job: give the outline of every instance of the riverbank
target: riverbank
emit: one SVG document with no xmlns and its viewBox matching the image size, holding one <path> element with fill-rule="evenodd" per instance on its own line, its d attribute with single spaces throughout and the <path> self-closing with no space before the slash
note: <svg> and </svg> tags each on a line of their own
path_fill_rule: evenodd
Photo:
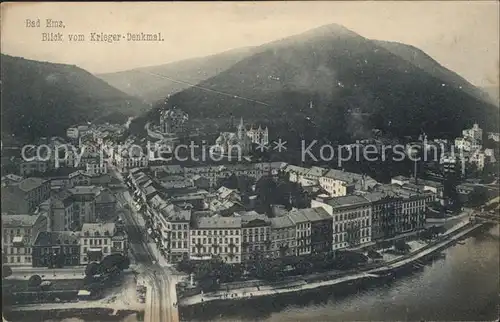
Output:
<svg viewBox="0 0 500 322">
<path fill-rule="evenodd" d="M 473 231 L 458 241 L 432 256 L 396 271 L 393 277 L 371 279 L 329 287 L 268 297 L 261 297 L 250 300 L 211 302 L 207 304 L 186 307 L 180 311 L 182 320 L 197 322 L 252 322 L 257 321 L 272 322 L 345 321 L 495 321 L 498 317 L 499 300 L 498 292 L 500 288 L 498 255 L 499 251 L 499 225 L 484 225 Z"/>
<path fill-rule="evenodd" d="M 326 280 L 314 281 L 307 281 L 307 276 L 302 280 L 296 281 L 289 284 L 280 285 L 279 287 L 271 286 L 250 287 L 231 290 L 229 294 L 223 291 L 194 295 L 179 300 L 179 306 L 186 307 L 216 301 L 241 300 L 245 300 L 262 297 L 281 295 L 314 290 L 320 288 L 331 287 L 336 285 L 353 283 L 367 279 L 375 279 L 380 278 L 394 270 L 399 269 L 418 261 L 439 251 L 462 238 L 474 230 L 482 226 L 482 223 L 472 224 L 467 222 L 463 222 L 445 233 L 441 238 L 445 238 L 423 247 L 411 253 L 394 260 L 382 264 L 378 267 L 369 269 L 353 274 Z"/>
</svg>

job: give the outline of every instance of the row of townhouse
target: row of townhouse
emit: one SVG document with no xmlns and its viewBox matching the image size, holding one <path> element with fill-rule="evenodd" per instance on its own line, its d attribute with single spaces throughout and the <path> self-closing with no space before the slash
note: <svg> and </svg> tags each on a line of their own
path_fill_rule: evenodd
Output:
<svg viewBox="0 0 500 322">
<path fill-rule="evenodd" d="M 250 260 L 256 256 L 278 257 L 289 256 L 297 256 L 330 250 L 336 250 L 363 245 L 379 239 L 391 238 L 404 233 L 421 230 L 424 226 L 426 204 L 435 199 L 435 194 L 431 191 L 412 190 L 397 184 L 377 186 L 372 192 L 359 192 L 355 195 L 335 197 L 324 195 L 311 202 L 311 208 L 297 210 L 276 212 L 276 217 L 270 218 L 252 211 L 220 214 L 217 210 L 195 211 L 206 208 L 193 207 L 188 199 L 173 203 L 174 199 L 163 197 L 161 193 L 148 194 L 140 193 L 134 195 L 144 204 L 152 225 L 152 233 L 168 261 L 175 262 L 187 255 L 192 259 L 200 260 L 210 258 L 214 255 L 220 255 L 225 261 L 233 263 Z M 225 197 L 231 200 L 239 197 L 232 189 L 222 188 L 215 192 L 196 195 L 206 201 L 210 201 L 214 196 Z M 141 172 L 134 172 L 137 176 L 131 175 L 132 180 L 139 185 L 139 191 L 151 181 L 147 175 Z"/>
<path fill-rule="evenodd" d="M 346 172 L 342 170 L 330 169 L 314 166 L 310 168 L 306 168 L 293 165 L 288 165 L 282 169 L 283 171 L 288 174 L 290 181 L 299 183 L 304 186 L 319 186 L 331 196 L 345 196 L 351 194 L 359 190 L 363 191 L 372 189 L 378 185 L 378 184 L 375 180 L 368 176 L 361 174 Z"/>
<path fill-rule="evenodd" d="M 35 215 L 2 215 L 2 251 L 3 263 L 12 266 L 53 267 L 62 267 L 84 265 L 94 261 L 100 262 L 106 256 L 117 253 L 128 255 L 128 238 L 125 232 L 113 223 L 88 223 L 83 225 L 80 231 L 49 231 L 46 214 L 37 214 Z"/>
<path fill-rule="evenodd" d="M 430 192 L 413 191 L 396 185 L 382 185 L 374 191 L 339 197 L 321 196 L 311 202 L 311 207 L 322 207 L 332 216 L 333 226 L 332 244 L 334 250 L 349 247 L 354 247 L 378 240 L 396 237 L 397 235 L 414 231 L 418 231 L 424 228 L 426 217 L 426 204 L 434 199 L 434 195 Z"/>
<path fill-rule="evenodd" d="M 49 222 L 49 226 L 52 231 L 74 231 L 80 229 L 86 223 L 95 223 L 98 221 L 106 221 L 113 217 L 116 207 L 116 201 L 109 190 L 94 186 L 76 186 L 71 188 L 62 190 L 54 194 L 50 199 Z"/>
<path fill-rule="evenodd" d="M 159 194 L 162 191 L 168 194 L 168 201 L 173 204 L 180 205 L 191 202 L 191 206 L 196 210 L 208 210 L 221 215 L 230 215 L 235 212 L 240 211 L 244 209 L 240 195 L 238 191 L 234 189 L 230 189 L 223 186 L 211 193 L 204 190 L 194 190 L 194 185 L 184 185 L 177 187 L 166 186 L 162 179 L 154 178 L 139 169 L 132 169 L 127 178 L 130 186 L 134 190 L 133 194 L 141 199 L 143 203 L 147 203 L 155 194 Z M 176 189 L 180 189 L 179 194 L 176 193 Z"/>
<path fill-rule="evenodd" d="M 76 232 L 68 231 L 43 231 L 39 232 L 33 242 L 31 254 L 33 267 L 63 267 L 85 265 L 91 262 L 99 262 L 108 255 L 117 254 L 128 255 L 128 238 L 125 232 L 113 223 L 88 223 L 83 225 L 81 230 Z"/>
<path fill-rule="evenodd" d="M 283 211 L 280 217 L 271 219 L 255 212 L 241 212 L 241 207 L 235 212 L 220 211 L 220 203 L 238 203 L 241 199 L 236 191 L 223 187 L 212 193 L 196 194 L 192 199 L 185 196 L 164 198 L 162 193 L 157 192 L 153 194 L 143 193 L 154 183 L 143 171 L 134 170 L 128 177 L 136 201 L 142 204 L 151 224 L 151 235 L 155 238 L 160 250 L 170 262 L 177 262 L 187 255 L 194 260 L 208 259 L 215 255 L 221 256 L 226 262 L 233 263 L 250 260 L 256 256 L 276 257 L 302 255 L 331 249 L 331 238 L 332 228 L 332 218 L 322 209 L 306 209 L 289 212 Z M 200 197 L 205 205 L 201 207 L 190 204 L 192 200 L 199 201 L 194 197 Z M 205 211 L 196 211 L 196 209 L 208 209 Z"/>
<path fill-rule="evenodd" d="M 253 212 L 236 213 L 232 216 L 226 217 L 215 215 L 211 212 L 201 213 L 169 204 L 158 196 L 152 199 L 147 211 L 153 223 L 153 234 L 161 251 L 169 262 L 177 262 L 186 256 L 193 260 L 206 260 L 218 255 L 227 263 L 239 263 L 251 260 L 259 256 L 270 257 L 297 256 L 330 250 L 331 244 L 332 219 L 323 209 L 305 209 L 293 211 L 282 217 L 272 218 Z"/>
<path fill-rule="evenodd" d="M 130 171 L 130 169 L 137 168 L 144 168 L 148 167 L 149 161 L 149 154 L 145 153 L 145 149 L 139 148 L 138 146 L 128 145 L 130 146 L 124 145 L 126 146 L 118 148 L 118 151 L 113 152 L 113 162 L 118 170 L 118 171 L 126 173 Z"/>
<path fill-rule="evenodd" d="M 12 180 L 6 180 L 2 183 L 1 192 L 1 205 L 2 213 L 10 212 L 8 213 L 27 214 L 32 213 L 41 203 L 50 198 L 51 189 L 50 188 L 50 181 L 42 178 L 31 177 L 24 179 L 16 176 L 15 178 L 11 176 Z"/>
<path fill-rule="evenodd" d="M 277 175 L 279 171 L 285 167 L 287 163 L 279 162 L 269 162 L 265 163 L 231 164 L 207 166 L 191 167 L 182 167 L 179 165 L 157 166 L 152 166 L 151 169 L 155 173 L 155 177 L 167 176 L 183 176 L 192 180 L 197 187 L 206 188 L 206 189 L 215 187 L 220 179 L 227 178 L 233 174 L 240 176 L 247 176 L 257 180 L 266 175 Z"/>
</svg>

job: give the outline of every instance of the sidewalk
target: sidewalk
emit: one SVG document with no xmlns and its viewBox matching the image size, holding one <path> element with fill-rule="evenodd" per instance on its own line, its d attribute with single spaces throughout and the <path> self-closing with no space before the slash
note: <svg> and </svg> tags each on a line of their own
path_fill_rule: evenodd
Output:
<svg viewBox="0 0 500 322">
<path fill-rule="evenodd" d="M 147 245 L 150 251 L 153 255 L 157 261 L 158 264 L 163 267 L 170 267 L 173 265 L 168 263 L 166 259 L 164 257 L 159 251 L 156 244 L 150 241 Z M 142 215 L 135 210 L 132 205 L 133 201 L 128 191 L 127 191 L 123 193 L 124 199 L 126 200 L 130 207 L 131 211 L 130 211 L 132 215 L 136 221 L 141 227 L 145 227 L 145 221 Z"/>
<path fill-rule="evenodd" d="M 324 286 L 328 286 L 362 278 L 375 276 L 374 273 L 383 272 L 389 269 L 400 267 L 430 254 L 456 241 L 475 229 L 481 226 L 481 224 L 476 224 L 447 239 L 435 242 L 433 245 L 426 245 L 421 247 L 409 254 L 398 257 L 391 261 L 382 264 L 380 267 L 369 269 L 363 272 L 359 272 L 325 281 L 315 282 L 296 281 L 279 289 L 271 285 L 265 285 L 257 287 L 249 287 L 228 291 L 219 291 L 211 293 L 193 295 L 179 300 L 181 304 L 186 306 L 209 301 L 231 299 L 238 299 L 255 297 L 294 292 L 301 290 L 312 289 Z M 447 231 L 442 237 L 445 237 L 469 224 L 468 221 L 464 220 Z"/>
</svg>

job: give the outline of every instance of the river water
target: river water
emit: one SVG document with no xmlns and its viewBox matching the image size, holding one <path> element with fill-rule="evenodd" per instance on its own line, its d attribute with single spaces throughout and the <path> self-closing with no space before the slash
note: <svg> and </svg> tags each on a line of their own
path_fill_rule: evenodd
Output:
<svg viewBox="0 0 500 322">
<path fill-rule="evenodd" d="M 426 320 L 444 320 L 448 321 L 467 320 L 495 320 L 498 316 L 500 288 L 499 277 L 499 258 L 500 248 L 499 225 L 476 231 L 463 243 L 444 250 L 445 257 L 428 264 L 422 270 L 399 278 L 389 284 L 375 286 L 353 293 L 340 295 L 337 290 L 335 295 L 329 290 L 321 290 L 310 296 L 295 295 L 291 298 L 269 299 L 261 299 L 246 303 L 234 302 L 226 307 L 209 306 L 203 309 L 198 308 L 196 312 L 183 312 L 183 319 L 195 321 L 271 321 L 275 322 L 302 321 L 409 320 L 417 321 Z M 132 322 L 132 318 L 125 321 Z"/>
</svg>

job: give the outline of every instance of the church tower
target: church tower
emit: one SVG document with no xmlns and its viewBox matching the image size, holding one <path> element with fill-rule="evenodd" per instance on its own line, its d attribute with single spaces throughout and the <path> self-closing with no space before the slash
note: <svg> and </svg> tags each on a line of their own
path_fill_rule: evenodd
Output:
<svg viewBox="0 0 500 322">
<path fill-rule="evenodd" d="M 237 129 L 237 135 L 239 140 L 243 140 L 246 136 L 246 130 L 243 122 L 243 118 L 241 116 L 240 123 Z"/>
<path fill-rule="evenodd" d="M 262 144 L 266 145 L 269 144 L 269 136 L 268 127 L 266 126 L 265 130 L 264 128 L 263 137 Z"/>
</svg>

